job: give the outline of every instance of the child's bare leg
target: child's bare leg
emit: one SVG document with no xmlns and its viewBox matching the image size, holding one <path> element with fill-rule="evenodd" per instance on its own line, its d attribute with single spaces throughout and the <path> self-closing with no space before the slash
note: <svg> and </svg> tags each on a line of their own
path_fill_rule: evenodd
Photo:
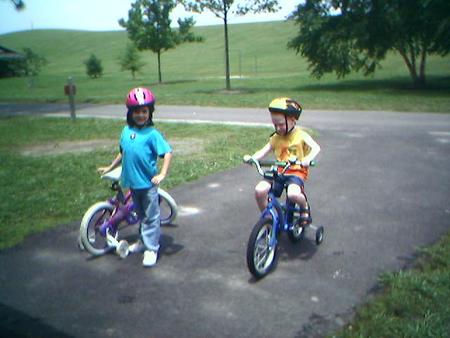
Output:
<svg viewBox="0 0 450 338">
<path fill-rule="evenodd" d="M 300 186 L 296 184 L 291 184 L 288 186 L 287 195 L 289 200 L 297 204 L 303 209 L 308 209 L 307 201 L 305 195 L 304 195 Z M 304 220 L 305 219 L 309 218 L 309 212 L 304 211 L 306 212 L 302 212 L 301 216 Z"/>
<path fill-rule="evenodd" d="M 268 193 L 271 187 L 271 184 L 267 181 L 261 181 L 256 185 L 255 190 L 255 195 L 256 201 L 258 206 L 261 211 L 265 209 L 267 205 L 267 199 Z"/>
</svg>

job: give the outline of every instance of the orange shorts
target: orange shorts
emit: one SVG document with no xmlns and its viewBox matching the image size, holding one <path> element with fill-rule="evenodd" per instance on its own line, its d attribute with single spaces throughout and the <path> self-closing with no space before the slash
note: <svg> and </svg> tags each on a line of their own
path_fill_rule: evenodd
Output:
<svg viewBox="0 0 450 338">
<path fill-rule="evenodd" d="M 291 175 L 299 177 L 304 183 L 308 178 L 308 169 L 306 168 L 302 168 L 300 169 L 288 169 L 285 173 L 285 175 Z M 282 167 L 279 167 L 278 170 L 279 173 L 281 173 L 283 169 Z"/>
</svg>

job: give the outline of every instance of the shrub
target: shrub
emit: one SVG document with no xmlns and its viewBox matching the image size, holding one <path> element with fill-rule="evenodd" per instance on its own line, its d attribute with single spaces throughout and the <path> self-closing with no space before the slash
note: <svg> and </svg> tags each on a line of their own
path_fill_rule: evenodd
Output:
<svg viewBox="0 0 450 338">
<path fill-rule="evenodd" d="M 103 68 L 101 64 L 101 60 L 97 58 L 94 54 L 91 54 L 91 55 L 88 59 L 83 62 L 86 66 L 87 75 L 93 78 L 101 77 L 103 73 Z"/>
</svg>

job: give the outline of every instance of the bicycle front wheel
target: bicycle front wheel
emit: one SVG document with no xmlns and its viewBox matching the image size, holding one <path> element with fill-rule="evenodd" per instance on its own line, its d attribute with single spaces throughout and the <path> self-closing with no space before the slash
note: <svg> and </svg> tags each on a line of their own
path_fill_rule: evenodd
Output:
<svg viewBox="0 0 450 338">
<path fill-rule="evenodd" d="M 176 219 L 178 207 L 175 201 L 168 192 L 160 188 L 158 188 L 159 199 L 160 211 L 160 221 L 162 225 L 165 225 L 170 224 Z"/>
<path fill-rule="evenodd" d="M 277 255 L 277 243 L 270 247 L 270 241 L 274 233 L 274 228 L 272 219 L 268 217 L 260 219 L 253 229 L 248 240 L 247 251 L 247 266 L 252 275 L 258 279 L 262 278 L 270 272 L 276 263 Z"/>
<path fill-rule="evenodd" d="M 112 248 L 107 243 L 105 237 L 101 235 L 100 230 L 101 225 L 110 218 L 114 210 L 114 206 L 107 202 L 98 202 L 91 206 L 84 215 L 80 225 L 80 235 L 81 241 L 85 249 L 92 255 L 97 256 L 107 253 Z"/>
</svg>

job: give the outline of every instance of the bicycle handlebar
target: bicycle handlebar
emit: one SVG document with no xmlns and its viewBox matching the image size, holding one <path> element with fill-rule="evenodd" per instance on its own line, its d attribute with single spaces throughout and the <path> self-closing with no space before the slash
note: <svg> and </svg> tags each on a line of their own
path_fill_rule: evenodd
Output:
<svg viewBox="0 0 450 338">
<path fill-rule="evenodd" d="M 277 166 L 284 167 L 283 172 L 281 173 L 283 173 L 293 165 L 298 165 L 304 167 L 305 167 L 302 163 L 301 161 L 300 161 L 295 157 L 290 158 L 289 161 L 264 160 L 259 161 L 251 156 L 249 155 L 244 155 L 243 159 L 244 163 L 255 164 L 256 167 L 258 172 L 261 176 L 264 176 L 264 172 L 262 168 L 264 166 L 268 167 L 269 166 Z M 316 162 L 315 161 L 311 161 L 309 165 L 310 166 L 315 166 Z"/>
<path fill-rule="evenodd" d="M 121 181 L 120 180 L 122 169 L 122 168 L 123 167 L 119 166 L 114 169 L 102 175 L 101 176 L 102 179 L 109 180 L 115 182 Z"/>
</svg>

